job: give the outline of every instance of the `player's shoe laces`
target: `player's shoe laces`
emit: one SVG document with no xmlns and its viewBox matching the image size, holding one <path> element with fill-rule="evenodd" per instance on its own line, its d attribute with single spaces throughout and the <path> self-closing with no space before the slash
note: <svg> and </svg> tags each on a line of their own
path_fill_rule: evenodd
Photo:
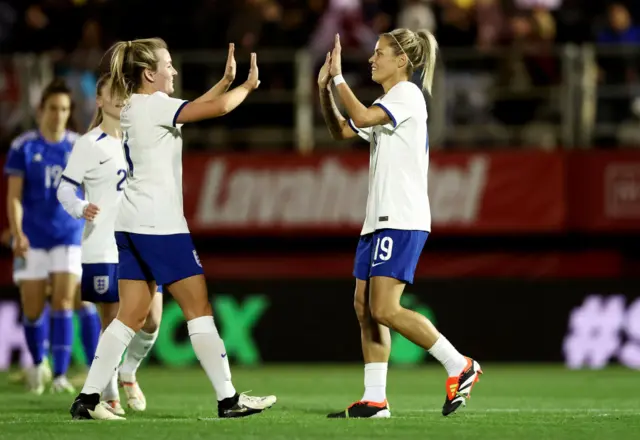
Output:
<svg viewBox="0 0 640 440">
<path fill-rule="evenodd" d="M 121 385 L 125 393 L 127 400 L 127 406 L 131 409 L 135 411 L 141 412 L 146 410 L 146 399 L 137 381 L 131 382 L 120 381 L 120 385 Z"/>
<path fill-rule="evenodd" d="M 69 381 L 66 376 L 59 376 L 55 378 L 54 377 L 50 390 L 51 393 L 64 393 L 73 394 L 76 392 L 75 388 Z"/>
<path fill-rule="evenodd" d="M 461 405 L 466 406 L 467 400 L 471 398 L 471 391 L 475 383 L 479 381 L 479 377 L 483 372 L 479 364 L 474 360 L 467 357 L 467 365 L 463 371 L 459 376 L 453 376 L 448 378 L 446 382 L 446 389 L 447 393 L 444 405 L 441 413 L 446 416 L 456 411 Z"/>
<path fill-rule="evenodd" d="M 329 414 L 328 414 L 327 418 L 391 418 L 390 408 L 386 399 L 385 401 L 381 402 L 359 401 L 354 403 L 345 410 Z"/>
<path fill-rule="evenodd" d="M 117 416 L 124 416 L 125 412 L 119 400 L 108 400 L 100 402 L 111 412 L 111 413 Z"/>
<path fill-rule="evenodd" d="M 244 417 L 259 413 L 273 406 L 277 400 L 275 396 L 256 397 L 243 393 L 223 400 L 218 402 L 218 416 L 221 418 L 233 418 Z"/>
<path fill-rule="evenodd" d="M 75 400 L 70 409 L 70 413 L 73 420 L 124 420 L 126 419 L 112 413 L 106 402 L 99 402 L 100 397 L 99 394 L 80 394 Z"/>
</svg>

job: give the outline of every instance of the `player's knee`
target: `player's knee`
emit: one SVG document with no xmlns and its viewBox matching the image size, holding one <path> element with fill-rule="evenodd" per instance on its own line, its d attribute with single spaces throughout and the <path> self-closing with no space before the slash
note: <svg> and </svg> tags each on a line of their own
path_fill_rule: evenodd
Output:
<svg viewBox="0 0 640 440">
<path fill-rule="evenodd" d="M 23 309 L 24 318 L 29 322 L 33 322 L 37 321 L 40 317 L 42 313 L 42 309 L 36 306 L 24 306 Z"/>
<path fill-rule="evenodd" d="M 146 314 L 143 312 L 135 310 L 124 310 L 123 311 L 121 307 L 117 315 L 117 319 L 125 325 L 130 328 L 135 332 L 137 332 L 142 329 L 145 323 L 146 319 Z"/>
<path fill-rule="evenodd" d="M 142 329 L 147 333 L 153 333 L 157 331 L 160 325 L 161 317 L 159 314 L 153 313 L 153 309 L 148 315 L 146 319 Z"/>
<path fill-rule="evenodd" d="M 207 301 L 202 302 L 198 302 L 193 304 L 189 304 L 187 307 L 183 308 L 183 312 L 186 320 L 188 321 L 194 319 L 205 316 L 212 316 L 212 309 L 211 304 Z"/>
<path fill-rule="evenodd" d="M 56 311 L 69 310 L 74 310 L 74 299 L 72 295 L 72 297 L 60 296 L 53 296 L 51 303 L 52 310 Z"/>
<path fill-rule="evenodd" d="M 371 314 L 373 318 L 377 323 L 385 326 L 390 327 L 393 321 L 394 317 L 397 313 L 399 311 L 399 307 L 380 302 L 381 303 L 373 303 L 371 306 Z"/>
</svg>

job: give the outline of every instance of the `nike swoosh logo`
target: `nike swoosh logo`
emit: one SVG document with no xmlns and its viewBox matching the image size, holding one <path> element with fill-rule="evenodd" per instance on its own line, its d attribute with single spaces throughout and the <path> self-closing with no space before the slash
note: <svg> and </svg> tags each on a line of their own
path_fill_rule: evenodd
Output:
<svg viewBox="0 0 640 440">
<path fill-rule="evenodd" d="M 101 164 L 99 165 L 101 165 L 111 160 L 112 159 L 108 159 L 106 160 L 98 162 Z"/>
<path fill-rule="evenodd" d="M 228 355 L 225 353 L 220 356 L 223 358 L 224 358 Z"/>
<path fill-rule="evenodd" d="M 379 265 L 384 264 L 384 262 L 378 262 L 380 263 L 376 263 L 372 264 L 372 267 L 375 267 Z"/>
</svg>

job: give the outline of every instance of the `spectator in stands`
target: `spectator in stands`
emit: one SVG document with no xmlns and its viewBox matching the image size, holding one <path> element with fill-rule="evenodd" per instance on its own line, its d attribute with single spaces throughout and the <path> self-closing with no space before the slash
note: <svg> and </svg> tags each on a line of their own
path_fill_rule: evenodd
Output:
<svg viewBox="0 0 640 440">
<path fill-rule="evenodd" d="M 554 101 L 546 90 L 540 88 L 555 84 L 558 80 L 558 65 L 553 54 L 553 45 L 555 38 L 555 22 L 551 14 L 546 9 L 537 9 L 533 11 L 520 11 L 511 18 L 510 38 L 500 70 L 498 84 L 502 90 L 501 98 L 496 101 L 495 113 L 499 120 L 513 128 L 518 134 L 521 144 L 536 144 L 540 141 L 525 141 L 524 136 L 530 131 L 526 128 L 533 122 L 555 122 L 557 109 Z M 552 139 L 544 142 L 554 144 L 556 140 Z"/>
<path fill-rule="evenodd" d="M 274 0 L 245 0 L 240 2 L 232 17 L 228 31 L 227 39 L 236 43 L 240 47 L 250 51 L 254 49 L 259 42 L 263 45 L 270 47 L 276 46 L 280 36 L 280 29 L 278 25 L 282 18 L 282 10 L 279 4 Z"/>
<path fill-rule="evenodd" d="M 420 29 L 426 29 L 435 34 L 436 26 L 436 18 L 431 6 L 432 0 L 405 0 L 397 18 L 398 27 L 411 29 L 412 31 L 416 31 Z"/>
<path fill-rule="evenodd" d="M 477 32 L 477 45 L 479 49 L 490 49 L 495 47 L 503 38 L 507 23 L 508 23 L 500 0 L 478 0 L 476 4 L 476 15 L 478 31 Z"/>
<path fill-rule="evenodd" d="M 69 55 L 62 59 L 58 74 L 65 78 L 73 93 L 73 100 L 77 103 L 74 116 L 79 123 L 83 132 L 89 126 L 95 110 L 95 86 L 100 63 L 105 51 L 102 35 L 102 28 L 98 20 L 90 19 L 83 24 L 81 37 L 75 48 Z"/>
<path fill-rule="evenodd" d="M 640 44 L 640 27 L 633 24 L 631 16 L 626 6 L 620 2 L 615 2 L 608 7 L 607 24 L 605 29 L 598 33 L 596 41 L 603 46 L 618 46 L 617 51 L 601 47 L 598 53 L 599 74 L 598 78 L 601 85 L 601 90 L 608 86 L 631 85 L 638 83 L 639 58 L 633 45 Z M 617 124 L 631 118 L 631 99 L 627 96 L 621 97 L 617 96 L 609 97 L 605 96 L 599 96 L 598 101 L 597 119 L 600 124 Z M 606 147 L 617 143 L 617 131 L 605 130 L 609 132 L 598 138 L 598 144 Z M 625 51 L 624 46 L 633 46 Z"/>
<path fill-rule="evenodd" d="M 342 44 L 344 49 L 355 48 L 370 52 L 372 47 L 374 47 L 377 40 L 377 35 L 370 26 L 365 23 L 362 8 L 362 0 L 328 0 L 328 4 L 326 10 L 312 36 L 310 43 L 310 48 L 315 61 L 324 60 L 326 53 L 332 49 L 335 35 L 339 33 L 341 37 Z"/>
<path fill-rule="evenodd" d="M 514 0 L 514 4 L 517 8 L 522 9 L 534 9 L 555 10 L 560 8 L 563 4 L 563 0 Z"/>
<path fill-rule="evenodd" d="M 608 25 L 606 29 L 599 33 L 597 41 L 604 44 L 640 44 L 640 27 L 633 24 L 629 11 L 623 3 L 619 2 L 615 2 L 608 7 Z"/>
</svg>

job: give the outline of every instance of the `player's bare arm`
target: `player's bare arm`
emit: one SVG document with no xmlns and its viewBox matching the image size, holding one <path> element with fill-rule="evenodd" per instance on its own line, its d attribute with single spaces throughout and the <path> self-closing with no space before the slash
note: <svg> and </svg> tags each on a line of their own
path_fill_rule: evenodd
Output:
<svg viewBox="0 0 640 440">
<path fill-rule="evenodd" d="M 349 116 L 357 128 L 365 128 L 389 123 L 391 120 L 384 110 L 378 106 L 367 107 L 359 101 L 346 82 L 342 81 L 336 86 L 339 96 Z M 342 73 L 341 64 L 341 48 L 339 35 L 335 35 L 335 45 L 331 57 L 330 74 L 332 78 L 341 77 Z"/>
<path fill-rule="evenodd" d="M 330 86 L 331 77 L 330 72 L 331 54 L 327 53 L 325 62 L 321 68 L 318 77 L 318 82 L 320 97 L 321 108 L 324 119 L 333 139 L 338 140 L 352 138 L 358 135 L 349 127 L 348 122 L 342 115 L 336 105 Z"/>
</svg>

